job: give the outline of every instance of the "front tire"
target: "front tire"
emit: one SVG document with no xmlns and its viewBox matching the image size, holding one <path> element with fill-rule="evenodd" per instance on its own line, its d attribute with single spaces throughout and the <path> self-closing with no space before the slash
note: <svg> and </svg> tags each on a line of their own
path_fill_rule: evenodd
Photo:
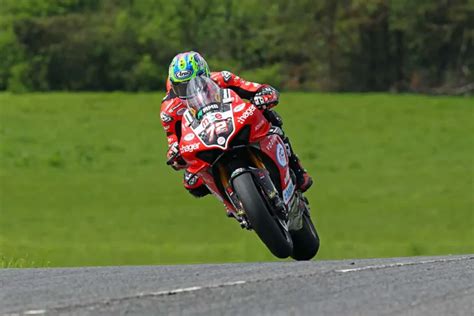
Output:
<svg viewBox="0 0 474 316">
<path fill-rule="evenodd" d="M 249 173 L 243 173 L 232 180 L 234 190 L 242 203 L 245 212 L 252 227 L 263 242 L 274 255 L 279 258 L 288 258 L 292 253 L 293 248 L 291 236 L 288 231 L 279 224 L 271 214 L 251 174 Z"/>
<path fill-rule="evenodd" d="M 319 249 L 320 243 L 319 237 L 317 232 L 311 220 L 310 216 L 305 212 L 303 215 L 303 225 L 301 229 L 297 231 L 290 231 L 293 242 L 293 252 L 291 256 L 294 259 L 299 261 L 306 260 L 311 260 L 317 253 Z"/>
</svg>

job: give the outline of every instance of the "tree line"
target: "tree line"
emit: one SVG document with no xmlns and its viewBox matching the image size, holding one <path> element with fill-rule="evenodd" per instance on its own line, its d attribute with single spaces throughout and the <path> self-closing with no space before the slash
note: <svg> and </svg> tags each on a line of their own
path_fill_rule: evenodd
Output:
<svg viewBox="0 0 474 316">
<path fill-rule="evenodd" d="M 346 91 L 400 91 L 446 93 L 465 93 L 474 90 L 474 0 L 186 0 L 0 0 L 0 89 L 18 92 L 59 90 L 78 91 L 112 91 L 116 90 L 137 91 L 162 90 L 167 76 L 168 63 L 176 53 L 188 50 L 198 50 L 207 60 L 212 70 L 230 70 L 250 80 L 270 83 L 282 89 L 293 90 Z"/>
</svg>

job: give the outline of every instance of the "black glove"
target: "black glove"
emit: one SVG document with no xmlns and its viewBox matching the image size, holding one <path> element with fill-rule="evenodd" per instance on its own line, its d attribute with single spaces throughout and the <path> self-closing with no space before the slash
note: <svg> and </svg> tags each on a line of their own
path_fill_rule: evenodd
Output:
<svg viewBox="0 0 474 316">
<path fill-rule="evenodd" d="M 272 107 L 278 104 L 279 98 L 279 92 L 274 88 L 270 86 L 265 86 L 258 91 L 257 92 L 253 98 L 252 103 L 260 109 L 264 109 Z"/>
</svg>

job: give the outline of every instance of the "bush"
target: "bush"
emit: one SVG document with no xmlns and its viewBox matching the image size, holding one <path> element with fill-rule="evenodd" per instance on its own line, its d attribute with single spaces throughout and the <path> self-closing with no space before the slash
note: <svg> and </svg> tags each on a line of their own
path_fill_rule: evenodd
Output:
<svg viewBox="0 0 474 316">
<path fill-rule="evenodd" d="M 130 74 L 126 79 L 127 80 L 126 84 L 127 90 L 149 91 L 153 90 L 157 90 L 163 88 L 163 84 L 166 79 L 166 70 L 163 69 L 160 73 L 158 66 L 153 62 L 151 57 L 149 54 L 145 54 L 133 68 Z"/>
<path fill-rule="evenodd" d="M 30 69 L 30 65 L 25 62 L 14 65 L 11 69 L 10 76 L 8 80 L 7 87 L 8 91 L 15 93 L 24 93 L 32 90 L 33 88 L 32 83 L 29 77 Z"/>
<path fill-rule="evenodd" d="M 271 85 L 278 89 L 282 87 L 284 77 L 281 65 L 279 64 L 275 64 L 269 66 L 257 68 L 255 69 L 242 71 L 239 75 L 247 80 L 248 80 L 260 83 L 266 83 Z"/>
</svg>

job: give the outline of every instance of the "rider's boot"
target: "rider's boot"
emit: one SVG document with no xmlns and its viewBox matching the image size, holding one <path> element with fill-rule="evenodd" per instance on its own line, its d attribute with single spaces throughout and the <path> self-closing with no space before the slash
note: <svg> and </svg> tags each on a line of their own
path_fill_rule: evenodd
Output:
<svg viewBox="0 0 474 316">
<path fill-rule="evenodd" d="M 312 186 L 313 182 L 312 178 L 302 166 L 300 161 L 297 155 L 293 153 L 289 158 L 290 162 L 289 161 L 289 165 L 291 169 L 295 174 L 297 183 L 297 187 L 301 192 L 305 192 L 306 191 Z"/>
</svg>

